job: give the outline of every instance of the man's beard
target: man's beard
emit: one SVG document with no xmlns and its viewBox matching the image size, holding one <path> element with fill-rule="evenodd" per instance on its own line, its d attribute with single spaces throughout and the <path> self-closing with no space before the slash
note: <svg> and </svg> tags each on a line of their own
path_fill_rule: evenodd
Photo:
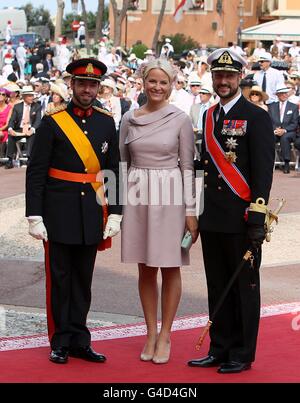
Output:
<svg viewBox="0 0 300 403">
<path fill-rule="evenodd" d="M 87 108 L 87 107 L 91 106 L 96 98 L 92 98 L 91 101 L 84 101 L 80 99 L 74 90 L 73 91 L 73 96 L 79 105 L 83 107 L 83 108 Z"/>
<path fill-rule="evenodd" d="M 220 95 L 219 90 L 217 89 L 215 89 L 215 91 L 220 98 L 226 99 L 231 98 L 235 95 L 236 95 L 239 89 L 239 87 L 235 88 L 227 87 L 229 89 L 229 93 L 225 95 Z"/>
</svg>

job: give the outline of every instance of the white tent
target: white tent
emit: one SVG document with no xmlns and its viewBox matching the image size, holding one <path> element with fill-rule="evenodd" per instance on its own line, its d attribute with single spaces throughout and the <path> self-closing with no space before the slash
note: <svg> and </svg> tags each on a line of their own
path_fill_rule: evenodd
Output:
<svg viewBox="0 0 300 403">
<path fill-rule="evenodd" d="M 275 20 L 248 28 L 242 30 L 242 34 L 241 37 L 242 41 L 257 40 L 266 40 L 270 41 L 274 40 L 279 35 L 281 40 L 290 41 L 300 41 L 300 18 L 287 18 L 285 19 Z"/>
</svg>

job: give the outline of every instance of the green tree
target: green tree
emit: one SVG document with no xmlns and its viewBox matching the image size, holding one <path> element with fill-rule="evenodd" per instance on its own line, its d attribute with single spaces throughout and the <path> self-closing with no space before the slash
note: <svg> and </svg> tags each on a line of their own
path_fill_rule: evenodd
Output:
<svg viewBox="0 0 300 403">
<path fill-rule="evenodd" d="M 32 3 L 28 3 L 21 7 L 20 8 L 24 10 L 26 15 L 28 27 L 41 26 L 45 26 L 47 25 L 49 27 L 51 36 L 54 34 L 54 26 L 51 20 L 50 12 L 42 6 L 37 7 L 37 8 L 32 5 Z"/>
<path fill-rule="evenodd" d="M 71 25 L 74 19 L 78 21 L 82 21 L 82 16 L 78 15 L 73 16 L 75 15 L 73 13 L 70 13 L 66 14 L 63 20 L 62 29 L 62 35 L 72 32 Z M 93 12 L 88 12 L 87 15 L 88 26 L 88 30 L 95 30 L 96 24 L 96 16 Z"/>
<path fill-rule="evenodd" d="M 148 48 L 145 44 L 141 43 L 137 43 L 139 44 L 135 44 L 132 46 L 131 53 L 133 53 L 138 57 L 136 58 L 144 59 L 145 56 L 144 53 Z"/>
<path fill-rule="evenodd" d="M 162 36 L 162 40 L 161 45 L 165 42 L 165 38 L 167 37 L 171 39 L 171 42 L 174 48 L 174 53 L 176 54 L 180 54 L 185 50 L 189 50 L 194 49 L 199 47 L 199 43 L 195 40 L 189 36 L 187 37 L 182 33 L 178 33 L 174 35 L 166 35 Z"/>
</svg>

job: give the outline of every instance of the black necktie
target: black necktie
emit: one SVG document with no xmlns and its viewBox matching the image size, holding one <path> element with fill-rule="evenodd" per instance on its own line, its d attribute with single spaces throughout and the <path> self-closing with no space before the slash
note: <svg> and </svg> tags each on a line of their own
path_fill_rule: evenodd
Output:
<svg viewBox="0 0 300 403">
<path fill-rule="evenodd" d="M 262 84 L 262 89 L 265 93 L 266 91 L 266 74 L 264 71 L 264 74 Z"/>
<path fill-rule="evenodd" d="M 219 115 L 216 121 L 216 123 L 215 127 L 218 132 L 222 127 L 225 114 L 224 109 L 221 105 L 219 111 L 220 109 Z M 216 116 L 217 118 L 217 113 L 216 112 Z"/>
<path fill-rule="evenodd" d="M 218 116 L 218 121 L 217 121 L 218 123 L 223 122 L 225 114 L 224 109 L 222 106 L 220 109 L 219 118 Z"/>
</svg>

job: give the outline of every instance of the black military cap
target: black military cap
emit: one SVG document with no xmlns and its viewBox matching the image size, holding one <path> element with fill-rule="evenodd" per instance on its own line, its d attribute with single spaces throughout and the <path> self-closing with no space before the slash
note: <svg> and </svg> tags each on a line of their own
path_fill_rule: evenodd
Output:
<svg viewBox="0 0 300 403">
<path fill-rule="evenodd" d="M 216 50 L 209 55 L 207 61 L 211 66 L 211 71 L 224 71 L 241 72 L 243 67 L 247 64 L 247 61 L 238 54 L 230 49 L 226 48 L 222 48 Z"/>
<path fill-rule="evenodd" d="M 107 69 L 106 65 L 96 59 L 92 58 L 83 58 L 70 63 L 66 68 L 66 71 L 72 75 L 74 79 L 76 78 L 101 81 L 101 77 L 106 73 Z"/>
</svg>

